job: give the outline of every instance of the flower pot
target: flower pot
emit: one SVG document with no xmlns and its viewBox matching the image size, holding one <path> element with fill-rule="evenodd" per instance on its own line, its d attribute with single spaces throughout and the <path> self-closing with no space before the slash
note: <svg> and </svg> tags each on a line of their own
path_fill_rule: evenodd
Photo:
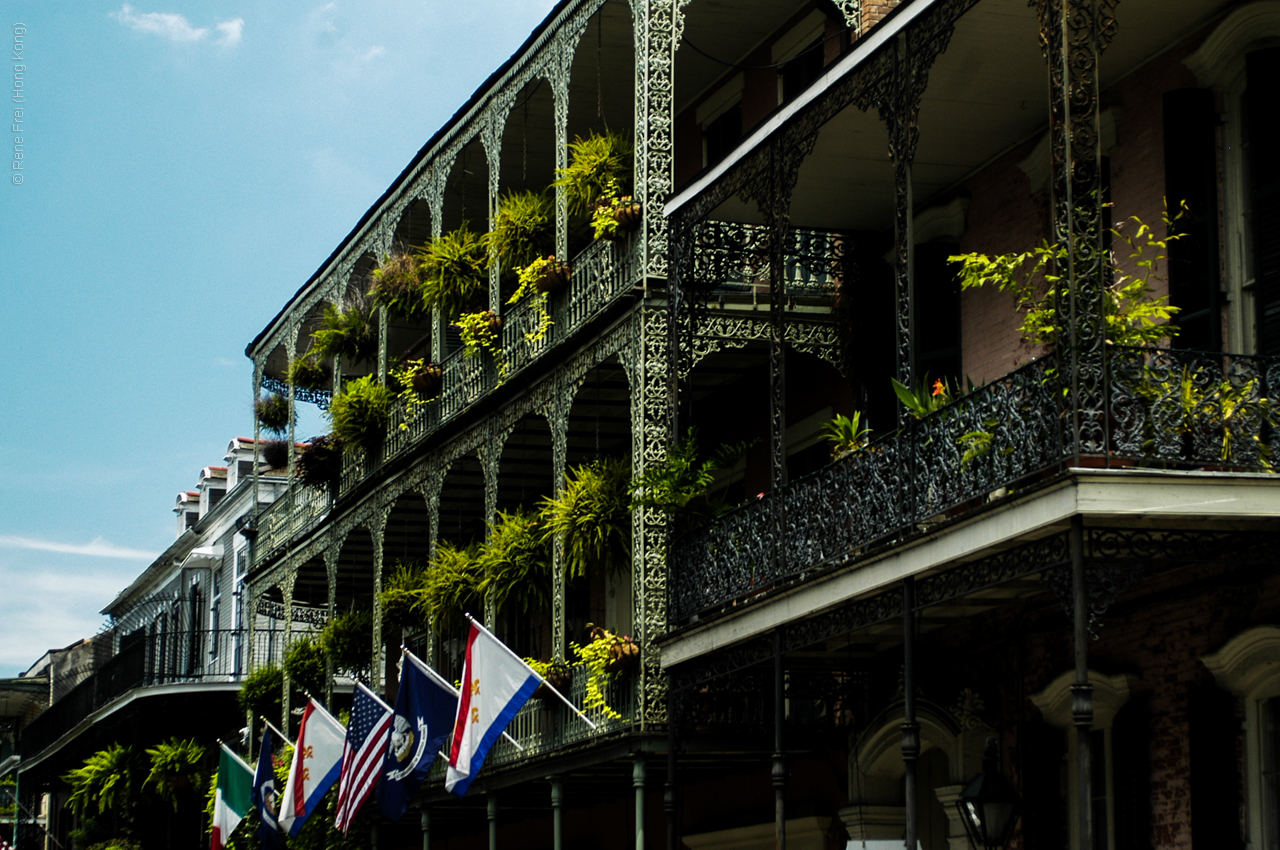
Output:
<svg viewBox="0 0 1280 850">
<path fill-rule="evenodd" d="M 609 647 L 609 658 L 605 663 L 604 668 L 606 673 L 616 673 L 635 668 L 640 662 L 640 648 L 631 638 L 623 638 L 618 640 Z"/>
<path fill-rule="evenodd" d="M 442 384 L 442 371 L 440 367 L 432 365 L 424 367 L 413 374 L 410 380 L 414 392 L 426 399 L 434 398 L 439 395 Z"/>
<path fill-rule="evenodd" d="M 632 232 L 638 228 L 642 218 L 642 205 L 637 201 L 614 208 L 613 213 L 614 220 L 618 225 L 619 235 Z"/>
<path fill-rule="evenodd" d="M 502 318 L 490 310 L 488 320 L 490 332 L 496 336 L 500 333 L 503 323 Z"/>
<path fill-rule="evenodd" d="M 537 290 L 541 293 L 548 294 L 557 292 L 567 287 L 570 279 L 570 267 L 568 263 L 554 261 L 545 267 L 536 285 Z"/>
<path fill-rule="evenodd" d="M 545 700 L 558 701 L 558 699 L 551 689 L 555 689 L 563 695 L 567 695 L 572 679 L 572 672 L 568 666 L 556 666 L 547 671 L 545 675 L 546 682 L 540 684 L 533 694 L 533 698 Z M 549 683 L 551 687 L 547 687 Z"/>
</svg>

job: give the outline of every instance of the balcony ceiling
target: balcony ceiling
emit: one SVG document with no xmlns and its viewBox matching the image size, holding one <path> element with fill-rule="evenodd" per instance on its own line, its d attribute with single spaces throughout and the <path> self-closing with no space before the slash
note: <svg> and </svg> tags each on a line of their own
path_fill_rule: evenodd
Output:
<svg viewBox="0 0 1280 850">
<path fill-rule="evenodd" d="M 983 0 L 958 22 L 947 51 L 934 62 L 919 113 L 920 138 L 913 167 L 913 184 L 917 211 L 941 200 L 963 180 L 1007 150 L 1048 130 L 1048 75 L 1038 41 L 1039 26 L 1035 10 L 1023 0 Z M 792 201 L 792 224 L 800 227 L 873 230 L 891 229 L 894 192 L 886 129 L 875 112 L 848 107 L 822 128 L 813 153 L 805 160 Z M 1191 0 L 1148 0 L 1120 5 L 1118 35 L 1103 58 L 1103 85 L 1110 86 L 1170 45 L 1206 26 L 1229 3 Z M 760 222 L 755 205 L 733 198 L 712 214 L 714 218 Z"/>
</svg>

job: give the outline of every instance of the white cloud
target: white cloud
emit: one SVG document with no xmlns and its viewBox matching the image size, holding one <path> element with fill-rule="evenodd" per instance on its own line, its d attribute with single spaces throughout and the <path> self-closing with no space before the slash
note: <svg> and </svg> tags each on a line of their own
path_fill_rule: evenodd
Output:
<svg viewBox="0 0 1280 850">
<path fill-rule="evenodd" d="M 228 46 L 232 46 L 238 43 L 241 38 L 244 22 L 242 17 L 216 24 L 216 28 L 221 34 L 216 43 Z"/>
<path fill-rule="evenodd" d="M 193 26 L 184 15 L 173 13 L 151 12 L 143 13 L 137 12 L 130 4 L 125 3 L 120 11 L 111 13 L 119 22 L 139 32 L 153 34 L 175 42 L 189 42 L 202 41 L 210 35 L 210 28 Z M 215 43 L 231 47 L 240 41 L 243 27 L 243 18 L 237 18 L 216 24 L 215 28 L 219 34 Z"/>
<path fill-rule="evenodd" d="M 99 536 L 86 544 L 70 544 L 25 537 L 0 535 L 0 547 L 4 547 L 112 558 L 152 560 L 158 556 L 158 552 L 149 551 L 118 546 Z"/>
<path fill-rule="evenodd" d="M 312 10 L 309 16 L 310 23 L 312 28 L 320 32 L 331 34 L 336 34 L 338 30 L 331 17 L 336 8 L 336 2 L 330 2 Z"/>
<path fill-rule="evenodd" d="M 361 61 L 369 61 L 376 57 L 384 54 L 385 50 L 380 44 L 369 49 L 364 55 L 360 57 Z"/>
</svg>

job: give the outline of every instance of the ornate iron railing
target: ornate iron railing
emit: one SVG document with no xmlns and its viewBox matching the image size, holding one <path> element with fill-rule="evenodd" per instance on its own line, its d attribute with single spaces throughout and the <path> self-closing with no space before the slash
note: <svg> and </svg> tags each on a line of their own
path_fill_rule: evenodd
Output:
<svg viewBox="0 0 1280 850">
<path fill-rule="evenodd" d="M 781 489 L 729 513 L 710 526 L 675 542 L 671 554 L 673 618 L 679 622 L 773 588 L 781 583 L 844 560 L 881 541 L 913 529 L 916 525 L 1061 461 L 1066 452 L 1050 360 L 1028 364 L 937 411 Z"/>
<path fill-rule="evenodd" d="M 745 600 L 813 572 L 851 559 L 872 547 L 911 533 L 926 523 L 1021 480 L 1074 459 L 1068 391 L 1048 357 L 1026 365 L 850 455 L 726 515 L 707 527 L 674 542 L 671 553 L 672 618 L 679 623 Z M 1272 444 L 1280 435 L 1280 411 L 1270 397 L 1280 391 L 1280 358 L 1174 350 L 1109 346 L 1106 350 L 1106 410 L 1080 413 L 1083 420 L 1104 419 L 1107 452 L 1083 457 L 1098 466 L 1253 471 L 1273 471 Z"/>
<path fill-rule="evenodd" d="M 1111 457 L 1178 467 L 1206 467 L 1237 470 L 1273 470 L 1272 446 L 1280 432 L 1280 411 L 1271 395 L 1280 393 L 1280 358 L 1217 353 L 1113 346 L 1107 349 L 1108 385 L 1106 422 Z"/>
<path fill-rule="evenodd" d="M 294 480 L 273 502 L 263 508 L 257 519 L 258 535 L 256 548 L 259 560 L 269 557 L 291 540 L 308 532 L 327 514 L 331 506 L 331 498 L 329 490 L 306 486 Z"/>
<path fill-rule="evenodd" d="M 332 390 L 318 390 L 296 387 L 294 391 L 296 401 L 306 402 L 315 404 L 322 410 L 328 411 L 332 400 Z M 265 392 L 278 394 L 287 397 L 289 392 L 289 386 L 287 382 L 272 377 L 264 377 L 262 387 Z"/>
<path fill-rule="evenodd" d="M 761 225 L 706 220 L 694 226 L 691 233 L 690 270 L 684 284 L 694 291 L 743 292 L 757 293 L 770 289 L 770 258 L 768 229 Z M 842 273 L 845 240 L 840 233 L 796 228 L 789 230 L 783 249 L 783 278 L 788 296 L 832 294 Z"/>
<path fill-rule="evenodd" d="M 246 629 L 155 632 L 131 641 L 124 641 L 116 654 L 37 717 L 24 729 L 21 743 L 24 757 L 29 758 L 49 746 L 94 712 L 135 689 L 164 685 L 240 681 L 247 672 L 249 657 L 249 634 Z M 254 665 L 281 662 L 284 642 L 282 631 L 258 630 L 253 635 Z"/>
<path fill-rule="evenodd" d="M 573 715 L 564 703 L 552 696 L 546 699 L 532 699 L 513 719 L 506 732 L 521 745 L 522 751 L 502 738 L 493 748 L 488 760 L 494 765 L 515 763 L 568 746 L 629 728 L 634 710 L 634 693 L 636 678 L 628 673 L 612 674 L 601 689 L 607 704 L 621 717 L 613 717 L 600 708 L 585 709 L 589 671 L 581 664 L 573 666 L 571 685 L 564 695 L 598 727 L 594 730 L 579 718 Z"/>
</svg>

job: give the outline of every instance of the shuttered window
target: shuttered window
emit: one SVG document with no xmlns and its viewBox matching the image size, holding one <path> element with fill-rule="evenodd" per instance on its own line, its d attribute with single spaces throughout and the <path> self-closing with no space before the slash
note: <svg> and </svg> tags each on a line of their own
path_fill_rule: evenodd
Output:
<svg viewBox="0 0 1280 850">
<path fill-rule="evenodd" d="M 1172 214 L 1185 204 L 1187 209 L 1177 220 L 1173 231 L 1181 237 L 1171 243 L 1168 252 L 1169 302 L 1180 309 L 1175 320 L 1181 332 L 1173 339 L 1177 347 L 1201 350 L 1221 350 L 1221 306 L 1218 249 L 1218 178 L 1216 129 L 1217 115 L 1213 92 L 1192 88 L 1167 92 L 1163 99 L 1163 117 L 1166 199 Z"/>
<path fill-rule="evenodd" d="M 1245 99 L 1245 158 L 1247 173 L 1248 197 L 1246 201 L 1247 231 L 1251 237 L 1258 353 L 1280 356 L 1280 110 L 1276 109 L 1275 95 L 1280 89 L 1280 47 L 1251 52 L 1246 56 L 1247 84 Z"/>
</svg>

